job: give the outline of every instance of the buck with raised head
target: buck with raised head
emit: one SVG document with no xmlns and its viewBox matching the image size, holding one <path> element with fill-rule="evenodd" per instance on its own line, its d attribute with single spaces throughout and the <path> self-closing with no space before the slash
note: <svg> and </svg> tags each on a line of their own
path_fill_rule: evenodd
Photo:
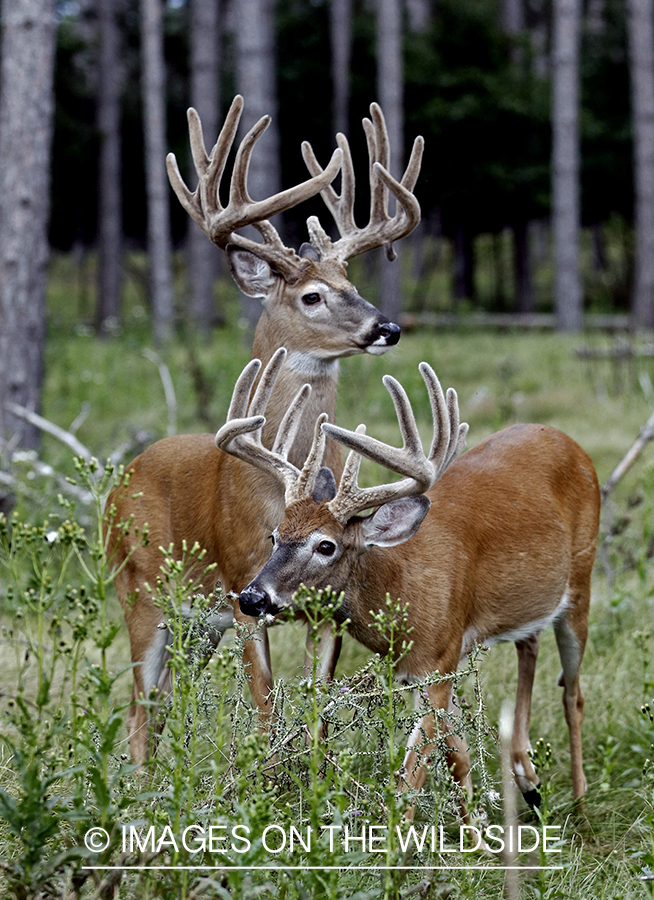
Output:
<svg viewBox="0 0 654 900">
<path fill-rule="evenodd" d="M 514 640 L 518 653 L 518 686 L 511 754 L 516 780 L 528 803 L 537 804 L 539 781 L 529 755 L 529 722 L 532 688 L 541 630 L 553 623 L 562 666 L 563 704 L 569 730 L 574 797 L 581 798 L 585 791 L 581 736 L 584 700 L 578 679 L 587 636 L 591 576 L 599 527 L 600 493 L 591 458 L 570 438 L 554 428 L 540 425 L 514 425 L 492 435 L 457 459 L 468 426 L 459 425 L 456 395 L 450 390 L 445 400 L 433 370 L 423 362 L 419 368 L 428 388 L 434 419 L 434 436 L 429 456 L 425 456 L 409 401 L 400 384 L 388 375 L 383 380 L 395 403 L 404 443 L 403 449 L 392 448 L 366 435 L 363 425 L 353 433 L 318 419 L 313 447 L 301 471 L 288 460 L 299 398 L 281 427 L 273 450 L 264 452 L 255 438 L 264 421 L 262 408 L 252 419 L 246 412 L 240 386 L 235 390 L 234 422 L 227 422 L 215 437 L 218 446 L 278 478 L 285 491 L 287 509 L 284 520 L 273 532 L 274 552 L 258 574 L 240 593 L 240 609 L 249 616 L 277 615 L 293 604 L 293 596 L 301 584 L 345 593 L 338 613 L 354 637 L 375 653 L 387 654 L 389 644 L 373 625 L 371 612 L 385 608 L 385 594 L 408 603 L 409 652 L 398 661 L 397 676 L 409 682 L 424 679 L 433 672 L 452 673 L 474 645 Z M 434 748 L 439 721 L 450 751 L 448 761 L 459 784 L 471 797 L 470 760 L 466 744 L 451 726 L 452 694 L 449 680 L 428 687 L 430 709 L 421 717 L 409 741 L 403 777 L 407 786 L 419 791 L 426 776 L 425 763 Z M 399 482 L 363 489 L 356 484 L 361 454 L 404 476 Z M 351 449 L 338 488 L 331 470 L 320 466 L 326 434 Z M 246 382 L 254 377 L 252 368 L 243 371 Z M 371 507 L 376 512 L 364 518 L 360 514 Z"/>
<path fill-rule="evenodd" d="M 346 277 L 347 260 L 362 252 L 400 239 L 418 224 L 421 210 L 412 192 L 419 172 L 423 141 L 417 137 L 404 178 L 399 183 L 388 174 L 389 146 L 383 115 L 376 103 L 371 106 L 371 120 L 364 120 L 370 160 L 371 211 L 369 224 L 360 229 L 353 220 L 354 172 L 347 139 L 338 135 L 339 147 L 323 171 L 307 143 L 302 149 L 313 177 L 299 185 L 259 202 L 248 197 L 247 172 L 251 152 L 270 121 L 264 116 L 245 137 L 236 153 L 227 206 L 223 207 L 219 195 L 220 183 L 244 103 L 237 95 L 213 150 L 207 155 L 197 112 L 188 112 L 191 151 L 200 182 L 193 193 L 185 186 L 172 153 L 167 159 L 170 181 L 182 205 L 209 237 L 226 252 L 233 277 L 241 291 L 262 301 L 263 311 L 255 333 L 253 353 L 268 363 L 281 345 L 289 349 L 285 358 L 278 357 L 277 377 L 266 396 L 268 422 L 263 441 L 268 446 L 299 387 L 307 381 L 313 390 L 298 425 L 292 460 L 300 466 L 310 448 L 315 418 L 323 409 L 334 415 L 339 359 L 359 353 L 381 354 L 399 341 L 400 329 L 357 293 Z M 163 615 L 143 586 L 156 584 L 162 560 L 159 548 L 197 542 L 207 551 L 201 566 L 217 563 L 215 571 L 203 580 L 203 589 L 210 592 L 219 581 L 226 591 L 240 591 L 270 556 L 269 534 L 284 516 L 284 499 L 276 480 L 217 450 L 213 434 L 176 435 L 157 442 L 126 467 L 131 479 L 114 490 L 106 502 L 116 522 L 132 519 L 135 527 L 149 526 L 149 546 L 141 546 L 133 530 L 126 536 L 110 530 L 108 550 L 118 571 L 116 585 L 128 625 L 134 674 L 132 704 L 127 721 L 132 757 L 139 764 L 147 758 L 152 738 L 147 709 L 139 700 L 154 694 L 162 700 L 170 690 L 170 670 L 165 666 L 170 632 L 159 627 Z M 304 245 L 298 253 L 284 245 L 268 218 L 321 192 L 341 235 L 333 244 L 314 216 L 307 222 L 313 243 Z M 266 629 L 244 651 L 254 700 L 262 714 L 268 713 L 272 678 Z M 333 670 L 339 647 L 325 639 L 325 673 Z M 342 468 L 340 449 L 333 443 L 326 451 L 330 466 L 339 473 Z M 235 232 L 250 223 L 261 233 L 261 244 Z M 398 202 L 393 218 L 388 213 L 389 190 Z M 341 195 L 330 185 L 342 168 Z M 236 605 L 236 617 L 246 620 Z"/>
</svg>

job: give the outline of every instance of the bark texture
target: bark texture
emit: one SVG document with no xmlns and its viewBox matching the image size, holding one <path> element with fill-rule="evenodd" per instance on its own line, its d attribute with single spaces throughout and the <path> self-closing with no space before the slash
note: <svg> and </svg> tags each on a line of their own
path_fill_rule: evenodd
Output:
<svg viewBox="0 0 654 900">
<path fill-rule="evenodd" d="M 116 16 L 120 0 L 100 0 L 97 5 L 99 36 L 98 123 L 100 141 L 99 172 L 99 276 L 96 321 L 100 333 L 105 333 L 110 320 L 118 320 L 120 313 L 120 300 L 122 281 L 122 213 L 121 190 L 121 106 L 122 72 L 120 58 L 120 35 Z"/>
<path fill-rule="evenodd" d="M 0 272 L 0 437 L 12 445 L 27 448 L 39 447 L 40 435 L 36 428 L 12 416 L 5 408 L 7 402 L 18 403 L 38 412 L 43 371 L 44 303 L 48 256 L 49 181 L 53 110 L 53 75 L 55 40 L 54 0 L 1 0 L 2 28 L 0 83 Z"/>
<path fill-rule="evenodd" d="M 652 0 L 628 0 L 628 27 L 633 135 L 635 215 L 635 274 L 632 304 L 634 321 L 638 326 L 654 327 L 654 34 L 654 5 Z"/>
<path fill-rule="evenodd" d="M 272 121 L 265 134 L 259 141 L 250 161 L 248 182 L 251 196 L 257 201 L 280 191 L 280 173 L 276 78 L 274 4 L 273 0 L 239 0 L 237 15 L 237 88 L 246 100 L 240 128 L 241 138 L 263 115 L 271 115 Z"/>
<path fill-rule="evenodd" d="M 579 194 L 579 36 L 580 0 L 553 0 L 552 86 L 552 120 L 553 140 L 552 163 L 552 190 L 555 287 L 555 306 L 558 328 L 564 331 L 577 331 L 582 327 L 583 313 L 582 287 L 579 266 L 580 205 Z"/>
<path fill-rule="evenodd" d="M 163 0 L 140 0 L 141 21 L 142 85 L 145 137 L 145 152 L 147 199 L 147 227 L 149 283 L 155 338 L 158 343 L 166 339 L 172 334 L 173 307 L 169 199 L 169 187 L 165 168 L 166 142 L 165 75 L 163 32 Z"/>
<path fill-rule="evenodd" d="M 391 175 L 400 180 L 402 173 L 404 132 L 403 109 L 402 21 L 400 0 L 377 0 L 377 86 L 380 104 L 385 116 L 391 149 Z M 402 306 L 401 277 L 401 257 L 399 247 L 395 246 L 397 258 L 391 263 L 380 252 L 380 290 L 379 307 L 392 321 L 397 322 Z M 394 209 L 394 200 L 391 200 L 391 214 Z"/>
<path fill-rule="evenodd" d="M 219 0 L 192 0 L 190 9 L 191 15 L 190 49 L 191 63 L 191 105 L 199 112 L 206 144 L 209 150 L 218 136 L 220 92 L 219 75 L 220 55 Z M 208 335 L 217 318 L 213 287 L 218 272 L 220 252 L 199 227 L 189 220 L 188 227 L 188 266 L 191 301 L 191 313 L 194 324 L 200 334 Z"/>
<path fill-rule="evenodd" d="M 431 5 L 429 0 L 406 0 L 407 22 L 409 30 L 413 32 L 423 33 L 428 29 L 431 18 Z"/>
<path fill-rule="evenodd" d="M 509 34 L 515 35 L 521 32 L 525 26 L 525 18 L 523 4 L 522 0 L 502 0 L 502 25 L 504 30 Z"/>
<path fill-rule="evenodd" d="M 256 200 L 261 200 L 279 191 L 281 187 L 280 146 L 278 123 L 275 48 L 274 0 L 238 0 L 236 12 L 236 78 L 238 91 L 246 99 L 238 136 L 240 141 L 261 116 L 271 115 L 271 122 L 267 130 L 258 142 L 250 161 L 248 183 L 250 196 Z M 242 306 L 245 317 L 252 326 L 259 316 L 262 307 L 258 300 L 242 295 Z M 242 232 L 251 238 L 257 239 L 259 233 L 250 227 Z M 282 225 L 275 216 L 272 223 L 280 230 Z"/>
<path fill-rule="evenodd" d="M 330 29 L 333 97 L 333 121 L 335 134 L 341 132 L 347 135 L 349 130 L 350 77 L 352 44 L 352 0 L 331 0 L 330 7 Z"/>
</svg>

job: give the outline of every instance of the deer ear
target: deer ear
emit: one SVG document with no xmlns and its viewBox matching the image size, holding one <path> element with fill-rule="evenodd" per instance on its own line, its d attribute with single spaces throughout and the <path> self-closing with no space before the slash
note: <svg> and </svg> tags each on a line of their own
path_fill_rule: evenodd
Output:
<svg viewBox="0 0 654 900">
<path fill-rule="evenodd" d="M 337 490 L 336 482 L 332 470 L 328 467 L 321 467 L 317 473 L 312 494 L 312 499 L 319 504 L 325 501 L 331 500 L 336 496 Z"/>
<path fill-rule="evenodd" d="M 367 546 L 391 547 L 402 543 L 410 539 L 418 530 L 430 507 L 430 500 L 424 495 L 397 499 L 389 502 L 380 507 L 373 515 L 363 520 L 362 524 L 364 539 Z"/>
<path fill-rule="evenodd" d="M 308 242 L 304 242 L 301 246 L 299 250 L 299 256 L 302 258 L 306 258 L 311 260 L 315 262 L 320 262 L 320 256 L 318 251 L 314 245 Z"/>
<path fill-rule="evenodd" d="M 265 299 L 268 295 L 277 277 L 267 262 L 248 250 L 241 249 L 232 244 L 227 244 L 226 251 L 232 276 L 240 290 L 249 297 Z"/>
</svg>

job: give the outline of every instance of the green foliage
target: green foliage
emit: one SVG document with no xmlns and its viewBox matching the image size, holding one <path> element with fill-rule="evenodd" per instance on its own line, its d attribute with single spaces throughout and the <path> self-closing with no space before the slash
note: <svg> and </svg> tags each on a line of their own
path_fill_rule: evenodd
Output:
<svg viewBox="0 0 654 900">
<path fill-rule="evenodd" d="M 202 622 L 209 603 L 186 574 L 204 555 L 196 545 L 176 558 L 171 549 L 162 551 L 161 576 L 153 590 L 171 636 L 168 663 L 172 673 L 172 693 L 166 705 L 165 728 L 158 755 L 137 772 L 120 751 L 126 708 L 116 700 L 125 671 L 115 675 L 108 660 L 121 623 L 110 616 L 107 594 L 114 576 L 106 558 L 103 527 L 121 527 L 110 510 L 103 519 L 102 502 L 114 477 L 111 468 L 77 460 L 78 482 L 91 492 L 96 516 L 86 528 L 68 516 L 56 532 L 18 520 L 1 520 L 3 591 L 16 616 L 16 631 L 6 632 L 8 644 L 16 650 L 15 687 L 6 699 L 0 737 L 11 756 L 0 798 L 0 829 L 6 890 L 14 897 L 59 896 L 73 887 L 84 897 L 101 890 L 102 866 L 145 866 L 140 873 L 123 874 L 119 896 L 132 897 L 143 891 L 173 890 L 181 897 L 189 897 L 199 884 L 196 867 L 220 868 L 220 883 L 204 878 L 210 896 L 256 896 L 265 884 L 276 883 L 283 897 L 341 897 L 346 876 L 337 869 L 354 867 L 359 897 L 398 897 L 404 873 L 392 870 L 402 858 L 394 836 L 408 799 L 395 791 L 396 773 L 416 714 L 405 706 L 406 688 L 394 686 L 394 669 L 408 645 L 395 648 L 407 607 L 391 603 L 375 617 L 375 626 L 386 635 L 392 651 L 385 660 L 375 658 L 351 677 L 326 685 L 318 680 L 316 658 L 308 681 L 276 685 L 272 739 L 257 732 L 253 711 L 242 695 L 246 679 L 240 663 L 243 644 L 257 635 L 241 628 L 235 642 L 210 659 Z M 340 598 L 306 590 L 298 602 L 315 638 L 332 620 Z M 453 789 L 445 771 L 441 787 L 420 797 L 428 821 L 442 822 L 443 800 Z M 365 837 L 369 821 L 391 834 L 383 858 Z M 231 833 L 231 843 L 205 843 L 210 825 L 223 836 Z M 374 873 L 382 861 L 386 867 L 381 892 Z M 196 614 L 190 621 L 183 605 L 192 598 Z M 157 703 L 151 698 L 143 701 L 155 716 Z M 332 733 L 319 741 L 324 721 Z M 341 833 L 349 834 L 350 846 L 341 846 Z M 71 504 L 59 503 L 68 514 Z"/>
<path fill-rule="evenodd" d="M 512 37 L 504 31 L 499 0 L 443 0 L 433 6 L 430 26 L 424 34 L 405 31 L 404 56 L 406 156 L 414 135 L 423 134 L 427 139 L 425 160 L 418 190 L 425 222 L 430 226 L 438 219 L 449 237 L 461 227 L 470 239 L 548 215 L 550 203 L 550 83 L 546 68 L 552 16 L 547 2 L 527 4 L 525 33 Z M 585 12 L 581 59 L 583 222 L 592 226 L 618 219 L 629 234 L 632 215 L 631 146 L 625 7 L 619 0 L 610 0 Z M 53 141 L 51 244 L 61 250 L 92 246 L 96 237 L 98 136 L 96 122 L 97 45 L 86 7 L 68 3 L 61 6 L 57 46 L 55 135 Z M 300 142 L 309 139 L 321 160 L 327 159 L 334 147 L 331 108 L 329 5 L 327 0 L 291 0 L 276 4 L 276 78 L 283 186 L 297 183 L 305 168 L 300 156 Z M 144 240 L 146 226 L 139 49 L 139 8 L 136 0 L 128 0 L 120 13 L 120 64 L 125 73 L 122 106 L 123 223 L 126 237 L 138 245 Z M 355 215 L 362 220 L 369 210 L 366 184 L 367 151 L 360 123 L 376 93 L 375 19 L 367 2 L 353 2 L 350 122 L 348 131 L 359 181 Z M 165 30 L 168 148 L 175 152 L 184 173 L 190 165 L 185 109 L 190 104 L 188 2 L 166 5 Z M 223 30 L 220 47 L 222 107 L 225 112 L 235 91 L 235 37 Z M 306 238 L 305 220 L 310 214 L 326 215 L 320 198 L 285 214 L 288 238 L 297 245 Z M 624 305 L 630 284 L 622 279 L 609 291 L 593 286 L 605 301 Z M 170 205 L 175 242 L 184 239 L 188 218 L 178 203 Z"/>
<path fill-rule="evenodd" d="M 194 587 L 184 585 L 184 561 L 163 552 L 160 584 L 152 585 L 170 625 L 175 677 L 156 761 L 135 772 L 127 755 L 124 723 L 130 683 L 129 651 L 101 535 L 102 503 L 112 470 L 70 461 L 68 451 L 49 438 L 43 447 L 44 470 L 30 457 L 15 466 L 20 488 L 15 514 L 0 523 L 0 612 L 4 693 L 0 703 L 3 777 L 0 798 L 0 891 L 15 897 L 101 896 L 116 887 L 119 896 L 287 897 L 405 897 L 427 879 L 426 896 L 498 897 L 503 885 L 498 872 L 374 872 L 325 870 L 327 858 L 337 864 L 433 865 L 433 853 L 386 845 L 380 854 L 353 842 L 346 853 L 340 837 L 401 816 L 410 797 L 394 793 L 395 775 L 417 718 L 411 702 L 414 687 L 393 684 L 392 657 L 370 658 L 346 636 L 337 680 L 329 686 L 299 676 L 303 635 L 299 621 L 272 630 L 276 723 L 270 739 L 259 736 L 240 659 L 243 643 L 257 636 L 243 630 L 208 660 L 201 639 L 202 608 L 210 598 L 194 598 L 200 630 L 193 633 L 178 604 Z M 653 525 L 651 456 L 647 453 L 619 487 L 604 513 L 601 559 L 595 577 L 589 641 L 581 673 L 587 708 L 583 730 L 588 793 L 585 817 L 571 803 L 567 737 L 556 681 L 560 666 L 551 633 L 544 633 L 534 694 L 531 732 L 545 797 L 544 820 L 562 827 L 563 870 L 521 875 L 523 897 L 644 897 L 652 847 L 652 788 L 644 763 L 654 757 L 652 724 L 639 707 L 652 699 L 649 625 L 653 593 L 649 555 Z M 421 330 L 403 336 L 401 354 L 346 360 L 342 367 L 338 419 L 351 428 L 361 420 L 362 403 L 376 437 L 397 441 L 397 425 L 380 375 L 389 370 L 407 386 L 419 423 L 429 421 L 429 405 L 416 365 L 423 358 L 434 364 L 445 385 L 456 384 L 473 443 L 506 421 L 535 420 L 561 426 L 589 450 L 604 481 L 650 413 L 643 387 L 652 362 L 640 359 L 617 386 L 609 361 L 590 365 L 575 356 L 576 339 L 555 336 Z M 54 297 L 44 414 L 64 426 L 76 417 L 84 400 L 91 405 L 78 437 L 105 456 L 146 422 L 154 434 L 164 434 L 167 412 L 156 368 L 140 355 L 144 334 L 137 329 L 107 341 L 67 330 L 65 291 Z M 461 729 L 471 747 L 477 808 L 497 823 L 497 749 L 492 729 L 502 700 L 515 694 L 515 651 L 501 645 L 455 678 L 461 705 Z M 217 428 L 247 349 L 235 353 L 241 335 L 236 326 L 217 333 L 199 355 L 215 392 L 209 404 Z M 458 795 L 449 778 L 441 745 L 416 812 L 416 830 L 442 822 L 447 841 L 456 840 Z M 175 381 L 183 429 L 201 426 L 185 346 L 174 343 L 162 351 Z M 172 865 L 245 865 L 245 869 L 104 871 L 81 869 L 85 865 Z M 336 598 L 307 594 L 304 612 L 314 628 Z M 267 850 L 260 837 L 268 825 L 281 826 L 288 844 L 278 855 Z M 197 824 L 188 848 L 158 842 L 167 824 L 173 832 Z M 305 851 L 296 835 L 290 851 L 291 825 L 306 843 L 307 829 L 335 825 L 333 853 L 328 829 Z M 85 847 L 84 837 L 91 828 L 105 828 L 111 839 L 106 850 Z M 403 614 L 393 602 L 379 620 L 392 638 Z M 322 866 L 316 870 L 257 870 L 270 862 Z M 230 833 L 236 823 L 250 828 L 250 848 L 238 837 Z M 211 825 L 222 854 L 202 847 Z M 312 738 L 324 720 L 330 735 L 321 745 Z M 273 827 L 267 845 L 274 848 L 282 833 Z M 523 806 L 520 821 L 539 824 Z M 371 466 L 362 473 L 367 484 L 377 476 Z M 188 547 L 187 562 L 200 550 Z"/>
<path fill-rule="evenodd" d="M 454 227 L 463 225 L 472 234 L 500 231 L 506 224 L 541 216 L 548 206 L 549 107 L 547 81 L 534 75 L 526 57 L 527 48 L 502 32 L 498 5 L 480 0 L 447 0 L 439 5 L 430 33 L 407 38 L 407 93 L 411 130 L 424 134 L 427 142 L 427 171 L 421 185 L 421 202 L 441 207 L 445 232 L 452 236 Z M 520 50 L 524 65 L 513 64 L 512 59 Z"/>
</svg>

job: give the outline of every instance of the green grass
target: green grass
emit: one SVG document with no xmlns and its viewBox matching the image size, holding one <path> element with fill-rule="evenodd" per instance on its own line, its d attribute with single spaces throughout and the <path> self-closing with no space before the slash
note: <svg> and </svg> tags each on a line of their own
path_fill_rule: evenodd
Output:
<svg viewBox="0 0 654 900">
<path fill-rule="evenodd" d="M 523 897 L 647 897 L 651 887 L 639 879 L 644 866 L 653 868 L 654 787 L 642 769 L 654 754 L 654 730 L 639 708 L 654 696 L 653 639 L 642 635 L 651 630 L 654 588 L 649 559 L 654 531 L 654 449 L 649 447 L 604 509 L 601 540 L 607 567 L 596 565 L 589 640 L 581 675 L 587 710 L 583 730 L 588 791 L 585 815 L 572 806 L 567 735 L 557 680 L 559 665 L 552 633 L 544 634 L 534 692 L 531 737 L 551 743 L 553 763 L 545 774 L 549 822 L 564 827 L 563 873 L 522 874 Z M 307 757 L 306 769 L 289 767 L 289 782 L 256 774 L 267 749 L 246 733 L 252 724 L 248 698 L 229 655 L 210 665 L 199 698 L 188 685 L 176 740 L 175 720 L 164 731 L 160 759 L 149 782 L 129 770 L 122 723 L 110 750 L 101 752 L 101 736 L 112 731 L 111 708 L 120 716 L 129 693 L 128 646 L 125 627 L 105 646 L 92 630 L 79 645 L 86 678 L 93 665 L 121 675 L 109 679 L 111 705 L 101 714 L 103 693 L 86 686 L 99 705 L 86 758 L 78 746 L 70 763 L 63 752 L 66 730 L 79 712 L 71 711 L 69 662 L 56 669 L 48 705 L 38 708 L 39 671 L 35 658 L 55 659 L 56 630 L 36 641 L 37 613 L 20 596 L 8 598 L 9 574 L 0 567 L 4 733 L 16 744 L 21 727 L 6 703 L 17 696 L 20 681 L 28 698 L 38 765 L 66 771 L 92 757 L 99 770 L 117 774 L 109 805 L 102 806 L 99 784 L 67 776 L 42 792 L 43 804 L 61 782 L 72 792 L 68 800 L 85 824 L 100 816 L 161 822 L 224 807 L 216 779 L 235 780 L 233 813 L 261 823 L 271 810 L 311 810 L 327 803 L 332 815 L 342 814 L 346 774 L 356 772 L 365 792 L 357 800 L 371 817 L 380 812 L 366 755 L 383 730 L 373 714 L 369 723 L 357 718 L 348 738 L 333 746 L 345 774 L 323 779 L 325 760 Z M 404 334 L 398 347 L 381 358 L 359 357 L 342 362 L 337 416 L 349 428 L 364 420 L 375 437 L 400 440 L 391 401 L 381 383 L 383 373 L 392 373 L 406 386 L 426 441 L 429 435 L 429 404 L 417 366 L 422 359 L 432 364 L 444 385 L 457 388 L 463 418 L 470 423 L 469 447 L 496 429 L 517 421 L 543 422 L 564 429 L 590 453 L 603 482 L 635 438 L 651 411 L 652 362 L 643 357 L 622 370 L 606 360 L 589 363 L 576 356 L 577 347 L 604 345 L 605 337 L 425 329 Z M 141 352 L 151 344 L 136 275 L 128 289 L 127 328 L 118 336 L 102 341 L 76 323 L 87 311 L 72 269 L 60 272 L 51 296 L 43 415 L 66 428 L 88 403 L 88 415 L 76 434 L 100 459 L 125 443 L 133 447 L 165 435 L 169 417 L 157 368 Z M 158 350 L 171 372 L 177 398 L 179 431 L 216 430 L 223 421 L 235 378 L 249 356 L 250 335 L 239 325 L 233 295 L 225 289 L 230 326 L 213 334 L 209 342 L 191 347 L 180 340 Z M 287 696 L 288 725 L 312 714 L 298 681 L 304 632 L 297 624 L 272 629 L 273 666 Z M 206 886 L 208 896 L 356 896 L 353 881 L 343 894 L 330 883 L 319 887 L 306 876 L 272 878 L 264 873 L 250 882 L 217 880 Z M 488 724 L 496 728 L 502 700 L 515 697 L 517 670 L 515 648 L 503 644 L 484 656 L 479 669 Z M 56 510 L 58 488 L 49 477 L 26 480 L 33 493 L 19 498 L 19 517 L 36 524 Z M 166 882 L 164 876 L 144 881 L 124 879 L 119 896 L 190 896 L 197 883 L 192 879 Z M 454 896 L 498 897 L 503 889 L 497 873 L 449 873 Z M 0 808 L 0 860 L 7 864 L 20 859 L 21 840 L 9 827 L 10 814 Z M 12 747 L 6 744 L 2 760 L 3 784 L 9 798 L 26 791 Z M 60 472 L 75 474 L 69 452 L 52 438 L 44 438 L 42 458 Z M 360 646 L 347 637 L 338 675 L 353 676 L 369 658 Z M 396 896 L 391 887 L 371 878 L 361 880 L 362 896 Z M 41 583 L 24 556 L 17 576 L 22 592 Z M 107 623 L 120 625 L 122 615 L 109 583 L 105 614 Z M 211 390 L 203 407 L 199 400 L 192 373 L 193 359 Z M 65 813 L 57 840 L 80 841 L 72 815 Z M 497 777 L 497 750 L 492 731 L 483 736 L 492 776 Z M 66 576 L 72 585 L 89 582 L 78 561 L 71 560 Z M 61 607 L 62 635 L 69 636 L 63 583 L 52 609 Z M 92 513 L 78 505 L 75 514 L 89 535 L 93 532 Z M 474 683 L 468 678 L 461 690 L 474 707 Z M 81 896 L 100 896 L 100 886 L 85 882 Z M 442 802 L 437 791 L 426 804 L 433 814 Z M 205 717 L 222 736 L 222 743 L 205 729 Z M 371 483 L 380 473 L 368 465 L 363 477 Z M 434 880 L 428 896 L 437 897 L 444 883 Z M 414 876 L 396 891 L 398 897 L 421 877 Z M 522 805 L 522 821 L 534 823 L 533 815 Z M 60 866 L 70 874 L 78 863 L 71 859 Z M 51 860 L 57 848 L 44 837 Z M 194 737 L 185 746 L 184 723 Z M 227 770 L 221 768 L 225 753 L 231 761 Z"/>
</svg>

